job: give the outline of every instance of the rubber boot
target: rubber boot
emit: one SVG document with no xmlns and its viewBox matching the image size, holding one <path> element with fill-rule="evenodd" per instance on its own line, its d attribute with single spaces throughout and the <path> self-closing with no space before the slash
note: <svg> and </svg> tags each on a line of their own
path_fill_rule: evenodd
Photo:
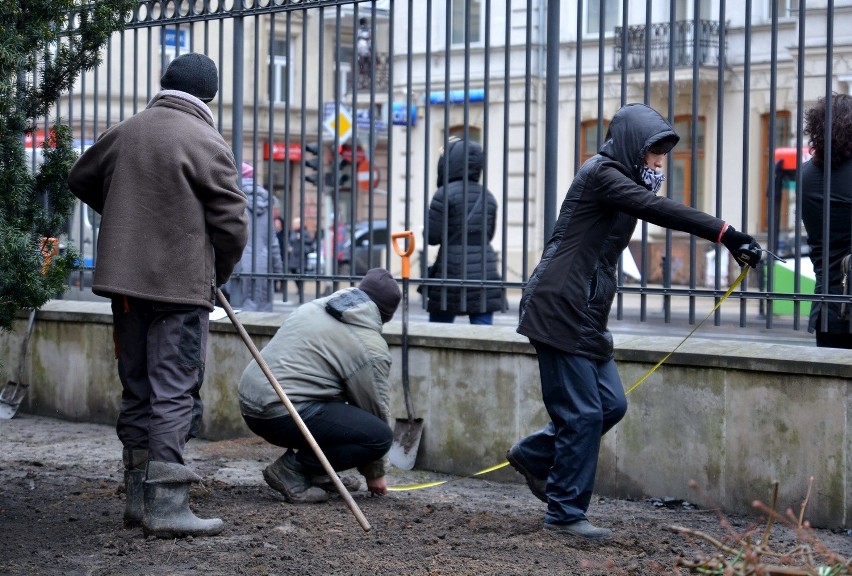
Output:
<svg viewBox="0 0 852 576">
<path fill-rule="evenodd" d="M 142 523 L 144 536 L 152 535 L 161 538 L 175 538 L 189 536 L 212 536 L 221 532 L 224 526 L 221 519 L 201 519 L 195 516 L 189 507 L 189 492 L 191 484 L 202 481 L 200 477 L 181 464 L 156 461 L 149 461 L 147 468 L 147 478 L 144 484 L 144 513 Z"/>
<path fill-rule="evenodd" d="M 144 484 L 148 459 L 148 450 L 135 450 L 123 449 L 124 481 L 126 500 L 124 515 L 124 526 L 129 527 L 135 527 L 141 524 L 144 511 Z"/>
</svg>

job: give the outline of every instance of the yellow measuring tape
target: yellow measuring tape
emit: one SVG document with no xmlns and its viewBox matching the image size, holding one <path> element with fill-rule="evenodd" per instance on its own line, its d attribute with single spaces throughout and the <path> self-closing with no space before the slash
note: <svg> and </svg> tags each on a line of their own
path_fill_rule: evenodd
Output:
<svg viewBox="0 0 852 576">
<path fill-rule="evenodd" d="M 477 472 L 469 476 L 447 480 L 429 482 L 417 484 L 394 486 L 389 486 L 387 491 L 403 491 L 414 490 L 433 487 L 447 483 L 453 482 L 475 477 L 481 475 L 500 469 L 508 465 L 508 461 L 504 461 L 504 462 Z"/>
<path fill-rule="evenodd" d="M 740 274 L 735 281 L 702 321 L 697 324 L 678 344 L 675 348 L 650 369 L 643 376 L 627 389 L 626 394 L 629 394 L 641 384 L 681 346 L 688 338 L 692 336 L 694 332 L 700 328 L 703 324 L 721 305 L 739 285 L 748 273 L 749 266 L 744 266 Z"/>
<path fill-rule="evenodd" d="M 700 322 L 679 342 L 677 346 L 650 369 L 639 379 L 626 390 L 626 394 L 629 394 L 642 383 L 680 348 L 681 345 L 699 329 L 743 281 L 748 272 L 749 266 L 744 266 L 740 274 L 737 278 L 704 319 Z M 447 480 L 428 482 L 423 483 L 388 487 L 388 491 L 406 491 L 422 489 L 433 487 L 452 482 L 468 479 L 498 470 L 508 465 L 509 461 L 504 461 L 503 463 L 484 469 L 468 476 Z"/>
</svg>

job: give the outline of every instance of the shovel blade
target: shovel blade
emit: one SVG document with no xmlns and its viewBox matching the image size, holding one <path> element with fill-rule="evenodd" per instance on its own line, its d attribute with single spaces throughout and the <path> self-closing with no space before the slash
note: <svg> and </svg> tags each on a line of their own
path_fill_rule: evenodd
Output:
<svg viewBox="0 0 852 576">
<path fill-rule="evenodd" d="M 0 393 L 0 419 L 10 419 L 14 417 L 18 411 L 23 400 L 27 393 L 28 385 L 24 384 L 18 384 L 10 380 Z"/>
<path fill-rule="evenodd" d="M 395 424 L 393 438 L 393 443 L 388 454 L 390 462 L 393 466 L 403 470 L 412 470 L 414 467 L 421 439 L 423 428 L 423 422 L 422 418 L 418 418 L 411 420 L 397 418 Z"/>
</svg>

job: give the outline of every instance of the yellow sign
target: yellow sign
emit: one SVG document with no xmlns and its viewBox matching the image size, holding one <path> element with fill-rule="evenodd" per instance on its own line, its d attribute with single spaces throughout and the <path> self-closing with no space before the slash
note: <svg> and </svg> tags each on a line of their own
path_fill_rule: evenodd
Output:
<svg viewBox="0 0 852 576">
<path fill-rule="evenodd" d="M 348 111 L 341 107 L 336 117 L 333 115 L 328 116 L 324 122 L 324 126 L 332 136 L 337 136 L 340 144 L 345 143 L 351 136 L 352 128 L 353 124 L 351 116 Z"/>
</svg>

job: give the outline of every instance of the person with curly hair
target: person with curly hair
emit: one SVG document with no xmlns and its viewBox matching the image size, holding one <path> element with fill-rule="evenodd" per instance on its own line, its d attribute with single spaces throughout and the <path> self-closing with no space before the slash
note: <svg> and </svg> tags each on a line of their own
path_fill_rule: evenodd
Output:
<svg viewBox="0 0 852 576">
<path fill-rule="evenodd" d="M 833 94 L 830 99 L 820 98 L 814 106 L 806 111 L 804 132 L 813 157 L 802 166 L 802 219 L 808 235 L 809 254 L 815 274 L 815 294 L 834 295 L 850 293 L 849 261 L 852 250 L 852 149 L 852 96 L 845 94 Z M 812 304 L 808 330 L 816 335 L 816 346 L 852 349 L 852 303 L 818 302 Z"/>
</svg>

